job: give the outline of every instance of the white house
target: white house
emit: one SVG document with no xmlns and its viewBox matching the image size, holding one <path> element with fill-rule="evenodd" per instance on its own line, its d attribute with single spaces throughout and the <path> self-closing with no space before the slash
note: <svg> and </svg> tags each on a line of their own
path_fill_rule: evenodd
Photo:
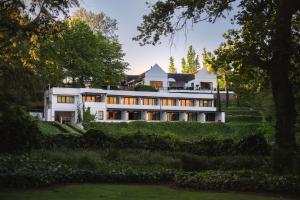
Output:
<svg viewBox="0 0 300 200">
<path fill-rule="evenodd" d="M 52 88 L 45 92 L 45 100 L 44 113 L 45 121 L 54 121 L 78 123 L 80 118 L 82 118 L 83 109 L 90 108 L 92 114 L 96 116 L 94 121 L 103 122 L 115 122 L 140 120 L 149 121 L 187 121 L 210 122 L 225 122 L 225 112 L 218 112 L 215 103 L 214 95 L 211 93 L 199 93 L 195 94 L 191 93 L 175 93 L 166 91 L 152 92 L 136 91 L 114 90 L 106 90 L 90 88 Z"/>
<path fill-rule="evenodd" d="M 204 67 L 195 74 L 167 73 L 158 65 L 156 64 L 146 72 L 139 75 L 128 75 L 127 86 L 135 86 L 139 84 L 150 85 L 158 89 L 158 92 L 141 91 L 125 90 L 107 90 L 92 88 L 52 88 L 45 92 L 44 109 L 44 117 L 46 121 L 50 121 L 71 122 L 76 123 L 80 121 L 84 109 L 90 108 L 91 113 L 96 116 L 95 120 L 101 122 L 114 122 L 138 120 L 151 121 L 196 121 L 200 122 L 215 121 L 225 122 L 225 113 L 218 111 L 215 100 L 216 96 L 217 76 L 212 72 L 208 72 Z"/>
</svg>

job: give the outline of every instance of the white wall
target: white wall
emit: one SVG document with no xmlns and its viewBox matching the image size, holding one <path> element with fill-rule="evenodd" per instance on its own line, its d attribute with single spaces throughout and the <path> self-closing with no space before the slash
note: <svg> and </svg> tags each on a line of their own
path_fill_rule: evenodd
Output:
<svg viewBox="0 0 300 200">
<path fill-rule="evenodd" d="M 192 85 L 193 82 L 195 88 L 197 84 L 198 85 L 200 86 L 200 82 L 211 82 L 213 85 L 213 89 L 217 88 L 217 75 L 213 72 L 208 72 L 205 67 L 204 67 L 200 69 L 195 76 L 195 79 L 190 81 L 187 83 L 187 87 L 191 87 Z"/>
<path fill-rule="evenodd" d="M 162 81 L 163 83 L 163 87 L 166 88 L 168 87 L 168 75 L 159 65 L 155 64 L 151 69 L 146 72 L 145 73 L 144 84 L 146 85 L 150 85 L 150 81 Z"/>
</svg>

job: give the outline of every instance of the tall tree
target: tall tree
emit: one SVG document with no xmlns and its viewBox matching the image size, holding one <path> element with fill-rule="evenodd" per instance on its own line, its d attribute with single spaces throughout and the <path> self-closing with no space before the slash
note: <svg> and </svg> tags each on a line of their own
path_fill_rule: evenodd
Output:
<svg viewBox="0 0 300 200">
<path fill-rule="evenodd" d="M 174 60 L 175 59 L 171 56 L 169 59 L 169 73 L 177 73 L 177 71 L 175 67 Z"/>
<path fill-rule="evenodd" d="M 292 73 L 293 66 L 291 62 L 293 48 L 292 47 L 292 22 L 293 18 L 300 10 L 300 1 L 296 0 L 280 0 L 274 1 L 268 0 L 264 1 L 248 0 L 241 1 L 235 0 L 220 0 L 212 1 L 200 0 L 196 1 L 180 0 L 167 0 L 155 3 L 152 7 L 151 13 L 143 17 L 143 24 L 138 27 L 140 34 L 133 39 L 139 40 L 141 45 L 148 44 L 156 44 L 162 35 L 171 34 L 184 27 L 189 19 L 195 22 L 206 20 L 213 23 L 220 17 L 225 17 L 224 13 L 232 10 L 235 5 L 239 6 L 239 10 L 233 19 L 243 28 L 246 27 L 247 32 L 244 32 L 246 38 L 250 38 L 248 45 L 252 49 L 257 49 L 247 56 L 251 59 L 258 64 L 253 66 L 253 70 L 265 70 L 269 76 L 275 105 L 276 115 L 276 143 L 279 151 L 285 151 L 291 154 L 295 151 L 296 146 L 294 126 L 296 115 L 292 81 L 290 79 L 288 74 Z M 269 57 L 260 59 L 262 54 L 266 49 L 269 53 Z M 285 162 L 292 163 L 292 157 L 288 157 Z M 296 32 L 299 32 L 299 28 L 294 27 Z M 246 52 L 250 53 L 247 48 L 242 50 Z M 288 168 L 292 165 L 287 165 L 282 168 Z M 262 49 L 257 43 L 263 44 Z M 178 15 L 177 9 L 182 11 Z"/>
<path fill-rule="evenodd" d="M 184 73 L 188 73 L 188 70 L 185 58 L 182 58 L 181 61 L 181 68 L 182 68 L 181 72 Z"/>
<path fill-rule="evenodd" d="M 193 73 L 197 71 L 196 66 L 196 53 L 192 45 L 190 45 L 188 49 L 187 58 L 187 72 L 189 73 Z"/>
<path fill-rule="evenodd" d="M 45 79 L 45 81 L 55 81 L 51 83 L 57 86 L 67 81 L 67 83 L 74 87 L 83 87 L 88 86 L 99 87 L 109 85 L 118 85 L 123 79 L 127 64 L 123 59 L 124 55 L 121 48 L 121 45 L 116 41 L 108 39 L 99 32 L 93 32 L 88 24 L 80 19 L 76 18 L 71 20 L 67 21 L 68 26 L 63 33 L 62 31 L 61 37 L 55 39 L 45 44 L 46 48 L 42 53 L 44 59 L 39 60 L 41 63 L 39 71 Z M 53 59 L 49 58 L 49 49 L 55 49 Z M 51 80 L 46 80 L 47 76 Z"/>
<path fill-rule="evenodd" d="M 116 20 L 109 17 L 104 13 L 103 12 L 97 13 L 89 12 L 85 9 L 84 8 L 80 8 L 80 9 L 74 12 L 72 16 L 73 20 L 74 19 L 78 18 L 86 22 L 90 27 L 93 32 L 98 32 L 105 36 L 106 37 L 113 40 L 117 40 L 118 36 L 117 37 L 116 31 L 118 30 L 117 26 L 117 22 Z"/>
</svg>

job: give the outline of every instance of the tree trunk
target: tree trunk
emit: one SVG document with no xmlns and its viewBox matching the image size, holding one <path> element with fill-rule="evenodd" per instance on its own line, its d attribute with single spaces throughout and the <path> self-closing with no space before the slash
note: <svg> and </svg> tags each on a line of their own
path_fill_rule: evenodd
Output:
<svg viewBox="0 0 300 200">
<path fill-rule="evenodd" d="M 276 118 L 276 132 L 275 134 L 276 144 L 279 150 L 294 150 L 296 146 L 295 138 L 294 125 L 296 116 L 293 91 L 291 83 L 289 79 L 289 71 L 291 68 L 290 57 L 291 59 L 291 47 L 292 49 L 291 40 L 291 23 L 293 11 L 291 0 L 280 0 L 278 6 L 276 17 L 276 21 L 275 34 L 272 42 L 274 51 L 270 71 L 271 76 L 272 90 L 275 104 Z M 282 167 L 283 166 L 289 167 L 287 163 L 281 163 Z M 291 162 L 286 160 L 283 162 Z"/>
</svg>

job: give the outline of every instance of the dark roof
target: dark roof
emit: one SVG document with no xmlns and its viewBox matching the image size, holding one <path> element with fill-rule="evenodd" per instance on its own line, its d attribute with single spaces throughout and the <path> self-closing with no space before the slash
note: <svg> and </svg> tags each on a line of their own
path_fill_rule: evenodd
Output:
<svg viewBox="0 0 300 200">
<path fill-rule="evenodd" d="M 145 76 L 145 73 L 143 73 L 139 75 L 127 75 L 127 82 L 137 82 L 142 81 Z"/>
<path fill-rule="evenodd" d="M 138 75 L 127 75 L 127 82 L 129 82 L 133 80 L 135 80 L 140 76 Z"/>
<path fill-rule="evenodd" d="M 168 78 L 172 78 L 175 79 L 176 82 L 185 82 L 185 83 L 194 79 L 195 78 L 194 74 L 190 74 L 176 73 L 168 73 Z"/>
</svg>

